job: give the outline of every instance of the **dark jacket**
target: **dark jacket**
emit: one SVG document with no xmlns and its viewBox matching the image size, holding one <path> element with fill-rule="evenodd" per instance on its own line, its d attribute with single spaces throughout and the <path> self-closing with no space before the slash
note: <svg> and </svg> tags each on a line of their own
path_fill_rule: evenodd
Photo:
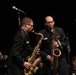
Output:
<svg viewBox="0 0 76 75">
<path fill-rule="evenodd" d="M 41 47 L 39 48 L 41 48 L 41 52 L 40 53 L 42 57 L 42 58 L 46 60 L 46 57 L 48 54 L 51 55 L 51 47 L 50 47 L 52 39 L 51 41 L 51 32 L 50 32 L 46 29 L 42 29 L 44 30 L 38 31 L 44 35 L 44 36 Z M 55 28 L 55 34 L 59 41 L 60 41 L 61 45 L 62 49 L 61 47 L 62 55 L 61 56 L 65 55 L 63 50 L 65 49 L 63 48 L 66 48 L 68 43 L 66 41 L 65 35 L 62 29 L 62 28 L 55 27 L 54 30 Z"/>
<path fill-rule="evenodd" d="M 69 66 L 69 75 L 74 75 L 72 74 L 76 75 L 76 69 L 73 69 L 75 68 L 71 66 L 70 68 Z"/>
<path fill-rule="evenodd" d="M 11 75 L 9 74 L 13 75 L 23 75 L 23 65 L 24 61 L 27 61 L 27 57 L 30 56 L 31 53 L 33 49 L 30 47 L 30 43 L 28 35 L 23 29 L 20 29 L 16 34 L 14 38 L 14 39 L 11 51 L 10 50 L 10 54 L 7 61 L 7 64 L 8 68 L 7 66 L 8 70 L 8 74 Z M 16 73 L 16 71 L 17 71 L 17 72 Z M 21 74 L 19 74 L 19 73 L 20 73 Z"/>
<path fill-rule="evenodd" d="M 47 29 L 40 30 L 39 33 L 42 33 L 44 37 L 42 41 L 41 46 L 40 46 L 40 55 L 41 55 L 42 60 L 43 64 L 45 67 L 44 68 L 45 75 L 51 75 L 52 72 L 51 72 L 51 65 L 50 62 L 46 59 L 47 55 L 51 55 L 52 54 L 52 51 L 51 51 L 51 44 L 52 44 L 52 40 L 51 37 L 52 35 L 51 32 L 48 31 Z M 63 59 L 63 62 L 61 61 L 61 58 L 65 58 L 65 49 L 67 46 L 68 45 L 68 42 L 66 41 L 65 35 L 63 29 L 62 28 L 54 27 L 54 30 L 55 30 L 55 36 L 57 38 L 57 40 L 59 40 L 60 41 L 60 44 L 59 44 L 60 47 L 59 48 L 61 50 L 61 56 L 59 57 L 60 59 L 59 61 L 61 62 L 60 65 L 65 63 L 66 64 Z M 37 37 L 37 43 L 39 41 L 40 37 Z M 60 45 L 60 44 L 62 44 Z M 66 50 L 67 50 L 67 49 Z M 63 62 L 64 62 L 64 63 Z"/>
</svg>

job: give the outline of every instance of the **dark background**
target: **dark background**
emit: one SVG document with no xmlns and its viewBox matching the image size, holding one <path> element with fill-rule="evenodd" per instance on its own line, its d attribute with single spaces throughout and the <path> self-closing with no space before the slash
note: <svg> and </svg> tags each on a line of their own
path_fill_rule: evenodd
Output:
<svg viewBox="0 0 76 75">
<path fill-rule="evenodd" d="M 55 27 L 56 26 L 61 27 L 63 28 L 66 35 L 66 36 L 68 35 L 70 47 L 71 52 L 70 50 L 69 58 L 70 58 L 76 55 L 76 51 L 75 53 L 76 47 L 76 31 L 75 26 L 76 28 L 75 24 L 76 26 L 76 2 L 72 0 L 73 1 L 55 1 L 49 0 L 49 1 L 47 0 L 43 1 L 45 0 L 41 1 L 37 0 L 33 1 L 33 0 L 32 1 L 30 0 L 26 1 L 28 0 L 0 0 L 0 50 L 1 50 L 3 54 L 9 54 L 9 52 L 11 44 L 12 38 L 15 33 L 18 29 L 19 28 L 18 11 L 12 9 L 12 6 L 16 6 L 18 8 L 22 10 L 26 13 L 26 16 L 27 16 L 33 19 L 34 21 L 34 29 L 37 33 L 37 31 L 42 29 L 44 28 L 43 21 L 44 23 L 44 18 L 46 15 L 50 15 L 53 16 L 56 23 Z M 31 38 L 31 42 L 34 47 L 34 44 L 35 40 L 33 43 L 32 39 L 33 41 L 35 37 L 32 34 Z M 21 13 L 20 14 L 20 20 L 21 18 L 21 21 L 24 16 L 25 18 L 25 14 Z"/>
</svg>

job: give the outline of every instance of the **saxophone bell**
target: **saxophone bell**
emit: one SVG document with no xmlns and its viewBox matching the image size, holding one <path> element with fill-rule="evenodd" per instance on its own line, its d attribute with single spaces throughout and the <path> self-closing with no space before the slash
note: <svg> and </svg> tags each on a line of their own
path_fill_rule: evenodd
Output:
<svg viewBox="0 0 76 75">
<path fill-rule="evenodd" d="M 59 57 L 61 54 L 61 53 L 60 49 L 56 48 L 53 50 L 53 54 L 55 57 Z"/>
</svg>

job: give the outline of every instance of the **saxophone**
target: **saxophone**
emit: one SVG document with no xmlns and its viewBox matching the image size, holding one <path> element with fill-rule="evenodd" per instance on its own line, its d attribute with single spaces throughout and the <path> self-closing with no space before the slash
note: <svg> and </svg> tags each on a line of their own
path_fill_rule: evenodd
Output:
<svg viewBox="0 0 76 75">
<path fill-rule="evenodd" d="M 28 70 L 25 68 L 24 69 L 24 75 L 33 75 L 34 70 L 37 65 L 41 62 L 41 58 L 40 55 L 37 59 L 36 56 L 37 58 L 36 54 L 37 56 L 37 51 L 41 44 L 43 38 L 43 34 L 39 33 L 37 33 L 33 30 L 31 31 L 40 36 L 41 36 L 41 37 L 37 45 L 34 49 L 30 58 L 30 59 L 27 61 L 33 65 L 29 67 L 31 68 Z"/>
<path fill-rule="evenodd" d="M 58 70 L 57 72 L 58 68 L 58 58 L 61 54 L 61 50 L 58 48 L 53 46 L 53 44 L 55 41 L 56 40 L 57 41 L 55 34 L 54 28 L 51 28 L 51 36 L 52 34 L 51 38 L 52 40 L 51 47 L 52 51 L 52 55 L 54 59 L 52 63 L 52 70 L 54 68 L 56 72 L 56 75 L 58 75 Z"/>
</svg>

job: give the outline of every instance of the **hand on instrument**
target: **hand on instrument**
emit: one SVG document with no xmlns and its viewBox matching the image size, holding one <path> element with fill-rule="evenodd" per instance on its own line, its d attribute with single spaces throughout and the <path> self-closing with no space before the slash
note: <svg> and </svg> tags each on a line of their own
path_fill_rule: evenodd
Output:
<svg viewBox="0 0 76 75">
<path fill-rule="evenodd" d="M 59 47 L 59 45 L 56 40 L 53 44 L 54 47 Z"/>
<path fill-rule="evenodd" d="M 49 55 L 47 55 L 47 61 L 48 59 L 51 63 L 53 61 L 53 57 Z"/>
<path fill-rule="evenodd" d="M 38 56 L 40 53 L 40 48 L 38 48 L 37 53 Z"/>
<path fill-rule="evenodd" d="M 31 65 L 29 62 L 24 62 L 23 66 L 24 65 L 25 68 L 26 66 L 26 69 L 29 69 Z"/>
</svg>

